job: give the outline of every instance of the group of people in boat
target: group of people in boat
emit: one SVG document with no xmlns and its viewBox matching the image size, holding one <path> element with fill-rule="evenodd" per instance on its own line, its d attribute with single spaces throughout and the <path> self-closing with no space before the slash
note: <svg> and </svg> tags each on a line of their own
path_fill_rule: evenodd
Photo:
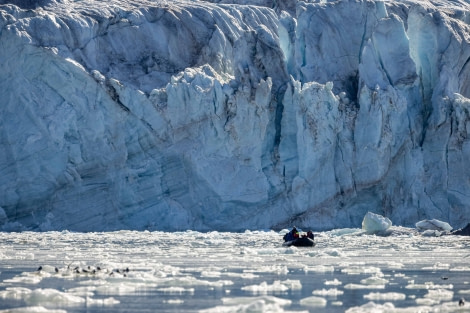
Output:
<svg viewBox="0 0 470 313">
<path fill-rule="evenodd" d="M 292 241 L 301 238 L 309 238 L 313 240 L 314 240 L 314 235 L 312 230 L 309 230 L 306 234 L 304 233 L 300 233 L 295 226 L 294 226 L 292 230 L 289 233 L 285 234 L 283 238 L 285 242 Z"/>
</svg>

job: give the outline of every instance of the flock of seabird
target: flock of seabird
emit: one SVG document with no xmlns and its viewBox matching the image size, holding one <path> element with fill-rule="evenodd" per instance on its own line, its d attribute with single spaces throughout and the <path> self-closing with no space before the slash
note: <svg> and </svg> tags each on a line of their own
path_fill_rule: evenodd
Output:
<svg viewBox="0 0 470 313">
<path fill-rule="evenodd" d="M 128 274 L 130 270 L 127 266 L 125 269 L 114 269 L 110 270 L 106 269 L 103 269 L 99 266 L 94 267 L 88 266 L 86 268 L 82 268 L 78 266 L 76 266 L 72 268 L 71 265 L 68 265 L 65 271 L 70 273 L 77 274 L 89 275 L 89 274 L 93 275 L 99 273 L 106 273 L 110 276 L 114 276 L 115 274 L 119 274 L 123 276 L 123 277 L 127 277 L 127 272 Z M 63 272 L 64 270 L 61 270 L 57 267 L 54 268 L 55 273 Z M 39 272 L 43 271 L 43 267 L 39 266 L 36 271 L 36 272 L 41 273 Z"/>
</svg>

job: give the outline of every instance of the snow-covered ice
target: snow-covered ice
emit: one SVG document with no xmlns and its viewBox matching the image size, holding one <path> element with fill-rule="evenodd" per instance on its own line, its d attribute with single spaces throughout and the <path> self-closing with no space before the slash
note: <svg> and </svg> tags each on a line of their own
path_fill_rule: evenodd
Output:
<svg viewBox="0 0 470 313">
<path fill-rule="evenodd" d="M 386 237 L 366 234 L 362 229 L 316 233 L 317 246 L 300 248 L 282 246 L 283 231 L 246 231 L 242 233 L 212 232 L 204 233 L 192 231 L 176 232 L 123 231 L 102 233 L 44 232 L 0 233 L 0 312 L 137 312 L 153 312 L 157 306 L 160 312 L 370 312 L 470 312 L 468 304 L 458 307 L 458 301 L 470 295 L 470 269 L 468 265 L 470 253 L 469 237 L 457 236 L 423 237 L 412 228 Z M 336 249 L 341 257 L 333 256 L 328 251 Z"/>
</svg>

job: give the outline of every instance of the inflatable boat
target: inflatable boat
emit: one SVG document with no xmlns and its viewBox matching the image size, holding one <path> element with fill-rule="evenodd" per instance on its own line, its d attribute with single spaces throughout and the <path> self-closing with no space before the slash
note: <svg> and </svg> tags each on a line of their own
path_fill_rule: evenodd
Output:
<svg viewBox="0 0 470 313">
<path fill-rule="evenodd" d="M 291 241 L 287 241 L 283 243 L 283 246 L 287 246 L 288 247 L 292 246 L 301 247 L 311 247 L 315 246 L 315 244 L 314 240 L 307 237 L 302 237 Z"/>
</svg>

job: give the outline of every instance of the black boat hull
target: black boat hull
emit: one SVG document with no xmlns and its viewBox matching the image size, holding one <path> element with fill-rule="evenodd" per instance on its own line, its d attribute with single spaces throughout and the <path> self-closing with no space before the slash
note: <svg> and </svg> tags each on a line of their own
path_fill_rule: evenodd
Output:
<svg viewBox="0 0 470 313">
<path fill-rule="evenodd" d="M 307 247 L 311 247 L 315 246 L 315 241 L 307 237 L 302 237 L 291 241 L 287 241 L 282 245 L 286 246 Z"/>
</svg>

